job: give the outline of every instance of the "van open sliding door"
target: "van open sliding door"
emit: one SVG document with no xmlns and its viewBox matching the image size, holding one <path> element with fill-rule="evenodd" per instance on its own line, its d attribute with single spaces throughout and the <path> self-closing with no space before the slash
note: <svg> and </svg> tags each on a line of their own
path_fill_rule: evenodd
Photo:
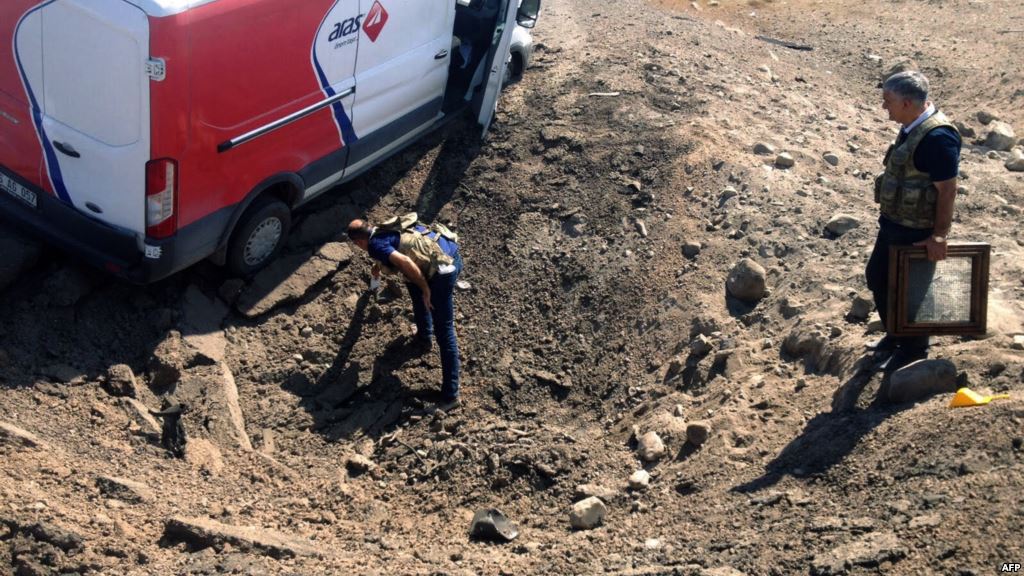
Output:
<svg viewBox="0 0 1024 576">
<path fill-rule="evenodd" d="M 488 74 L 482 99 L 474 102 L 474 111 L 482 128 L 482 134 L 486 134 L 493 119 L 504 78 L 511 41 L 512 33 L 515 27 L 518 4 L 515 0 L 502 0 L 499 9 L 499 18 L 494 33 L 492 45 L 488 54 L 488 62 L 484 65 Z"/>
</svg>

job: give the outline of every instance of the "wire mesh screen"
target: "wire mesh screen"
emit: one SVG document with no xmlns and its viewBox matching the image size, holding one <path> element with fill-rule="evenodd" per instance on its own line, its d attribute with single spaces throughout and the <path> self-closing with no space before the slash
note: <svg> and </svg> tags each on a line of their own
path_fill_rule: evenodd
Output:
<svg viewBox="0 0 1024 576">
<path fill-rule="evenodd" d="M 948 246 L 946 259 L 936 262 L 928 261 L 924 247 L 903 246 L 891 248 L 890 259 L 887 331 L 895 335 L 984 334 L 986 330 L 988 271 L 991 248 L 988 244 L 973 243 Z"/>
<path fill-rule="evenodd" d="M 910 259 L 907 280 L 907 321 L 914 324 L 923 323 L 959 323 L 971 321 L 972 285 L 972 257 L 956 256 L 937 262 L 914 258 Z"/>
</svg>

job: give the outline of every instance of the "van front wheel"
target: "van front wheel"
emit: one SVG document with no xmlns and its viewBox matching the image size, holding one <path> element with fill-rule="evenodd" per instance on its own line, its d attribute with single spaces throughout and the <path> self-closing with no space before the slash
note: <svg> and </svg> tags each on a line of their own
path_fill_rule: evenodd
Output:
<svg viewBox="0 0 1024 576">
<path fill-rule="evenodd" d="M 241 276 L 248 276 L 263 268 L 272 261 L 280 251 L 287 238 L 290 227 L 290 210 L 284 202 L 272 197 L 263 197 L 248 209 L 240 221 L 230 241 L 227 256 L 227 267 L 231 273 Z"/>
</svg>

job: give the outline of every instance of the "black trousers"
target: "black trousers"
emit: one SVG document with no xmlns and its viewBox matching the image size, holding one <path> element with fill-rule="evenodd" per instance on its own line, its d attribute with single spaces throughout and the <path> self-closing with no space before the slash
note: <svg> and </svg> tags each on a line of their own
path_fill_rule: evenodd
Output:
<svg viewBox="0 0 1024 576">
<path fill-rule="evenodd" d="M 868 288 L 872 292 L 876 306 L 883 324 L 887 325 L 888 300 L 889 251 L 890 246 L 906 246 L 926 239 L 932 235 L 933 229 L 915 229 L 900 225 L 882 216 L 879 219 L 879 230 L 873 250 L 866 267 L 865 274 Z M 922 349 L 928 347 L 928 336 L 916 336 L 914 337 L 903 337 L 898 339 L 900 347 L 910 349 Z"/>
</svg>

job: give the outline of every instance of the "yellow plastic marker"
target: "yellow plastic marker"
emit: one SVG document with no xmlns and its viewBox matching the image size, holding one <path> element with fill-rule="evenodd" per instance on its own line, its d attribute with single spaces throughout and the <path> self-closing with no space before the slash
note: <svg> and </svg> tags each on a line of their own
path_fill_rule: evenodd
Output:
<svg viewBox="0 0 1024 576">
<path fill-rule="evenodd" d="M 956 393 L 949 406 L 953 408 L 985 405 L 996 399 L 1007 399 L 1011 396 L 1008 394 L 1003 394 L 984 396 L 966 387 L 959 389 Z"/>
</svg>

